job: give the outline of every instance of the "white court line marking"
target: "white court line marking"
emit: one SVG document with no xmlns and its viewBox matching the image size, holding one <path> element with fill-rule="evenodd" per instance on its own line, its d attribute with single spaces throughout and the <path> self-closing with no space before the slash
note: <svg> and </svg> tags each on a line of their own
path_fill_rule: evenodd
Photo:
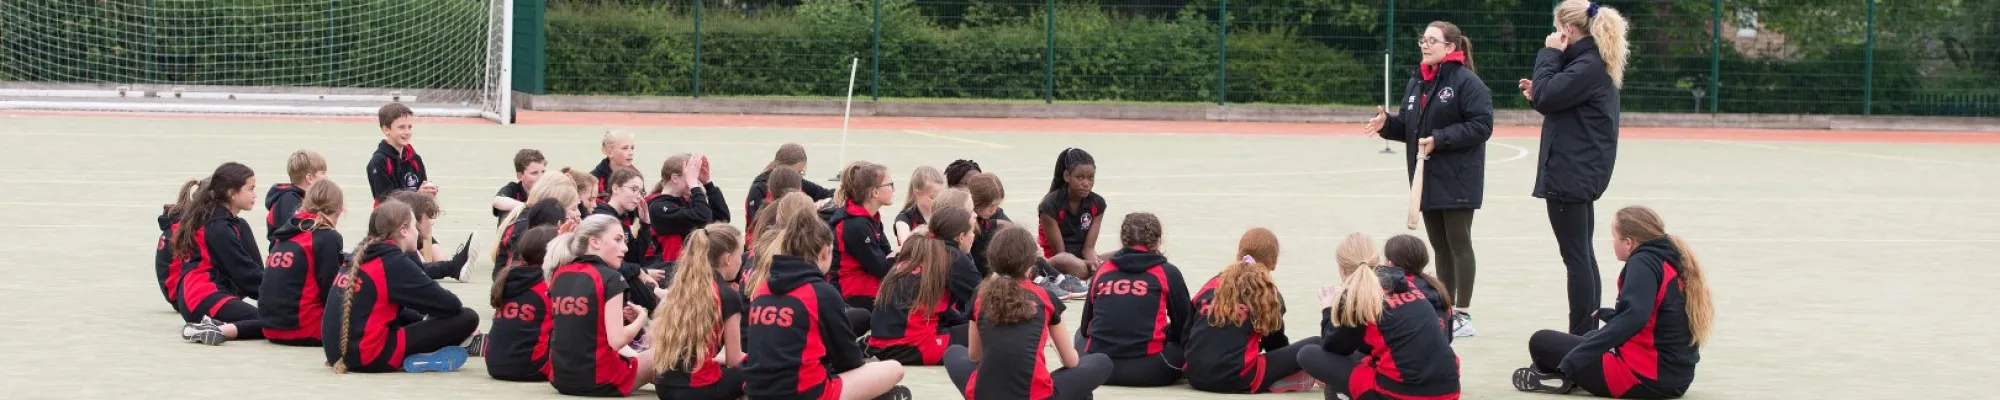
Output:
<svg viewBox="0 0 2000 400">
<path fill-rule="evenodd" d="M 1407 167 L 1384 167 L 1378 168 L 1314 171 L 1241 172 L 1231 173 L 1171 174 L 1141 175 L 1123 175 L 1103 176 L 1099 179 L 1164 179 L 1187 178 L 1228 178 L 1294 176 L 1321 175 L 1339 175 L 1374 172 L 1399 172 L 1406 171 Z M 1531 152 L 1523 147 L 1502 143 L 1489 141 L 1489 144 L 1510 148 L 1516 151 L 1514 155 L 1504 159 L 1488 162 L 1489 165 L 1506 163 L 1520 160 L 1526 158 Z M 1407 159 L 1397 156 L 1396 161 L 1400 164 Z"/>
<path fill-rule="evenodd" d="M 272 135 L 234 135 L 167 133 L 110 133 L 88 132 L 0 132 L 0 136 L 43 136 L 178 139 L 191 138 L 276 140 L 287 141 L 310 140 L 324 140 L 379 141 L 378 137 L 346 136 Z M 697 145 L 773 147 L 788 143 L 797 143 L 807 146 L 841 146 L 838 142 L 751 141 L 711 141 L 664 139 L 645 139 L 656 135 L 638 135 L 637 143 L 684 146 Z M 506 138 L 485 137 L 469 138 L 447 137 L 424 137 L 417 142 L 453 142 L 575 144 L 578 140 L 564 139 Z M 941 144 L 882 143 L 847 143 L 848 146 L 905 148 L 976 148 L 973 146 Z"/>
<path fill-rule="evenodd" d="M 995 143 L 935 133 L 906 129 L 902 132 L 904 132 L 937 139 L 941 139 L 973 144 L 996 149 L 1007 149 L 1012 147 L 1003 144 Z"/>
<path fill-rule="evenodd" d="M 2000 238 L 1936 239 L 1910 238 L 1701 238 L 1694 242 L 1735 243 L 1785 243 L 1802 244 L 1825 243 L 1877 244 L 1956 243 L 2000 243 Z M 0 224 L 0 228 L 53 229 L 138 229 L 155 230 L 156 226 L 138 224 L 126 225 L 78 224 Z M 1556 240 L 1552 237 L 1497 237 L 1473 236 L 1474 241 L 1522 241 L 1551 242 Z M 1237 239 L 1237 236 L 1201 235 L 1185 235 L 1169 234 L 1168 238 L 1181 239 L 1220 240 Z M 455 234 L 468 233 L 494 233 L 496 229 L 448 229 L 438 228 L 434 232 Z M 1298 236 L 1297 240 L 1326 241 L 1340 240 L 1344 237 L 1320 236 Z M 1598 238 L 1593 241 L 1608 242 L 1609 238 Z"/>
<path fill-rule="evenodd" d="M 1870 153 L 1836 150 L 1768 145 L 1754 143 L 1716 140 L 1706 140 L 1710 143 L 1773 150 L 1778 150 L 1869 158 L 1894 161 L 1989 168 L 2000 168 L 2000 165 L 1910 157 Z"/>
</svg>

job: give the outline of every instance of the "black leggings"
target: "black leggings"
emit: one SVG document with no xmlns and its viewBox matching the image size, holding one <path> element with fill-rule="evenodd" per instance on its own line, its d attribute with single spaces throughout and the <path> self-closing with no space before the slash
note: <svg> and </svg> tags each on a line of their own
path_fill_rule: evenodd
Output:
<svg viewBox="0 0 2000 400">
<path fill-rule="evenodd" d="M 1054 387 L 1054 400 L 1074 400 L 1089 399 L 1096 388 L 1104 384 L 1114 371 L 1113 363 L 1107 356 L 1100 354 L 1080 355 L 1076 368 L 1060 368 L 1049 373 Z M 953 345 L 946 349 L 943 360 L 947 373 L 962 395 L 965 391 L 978 364 L 969 359 L 969 351 L 964 345 Z"/>
<path fill-rule="evenodd" d="M 232 340 L 263 339 L 263 325 L 256 306 L 248 304 L 239 297 L 218 292 L 209 295 L 191 309 L 182 308 L 182 316 L 186 322 L 199 322 L 203 316 L 207 316 L 219 324 L 231 324 L 236 326 L 237 336 Z M 204 314 L 211 309 L 215 311 L 212 316 Z"/>
<path fill-rule="evenodd" d="M 659 399 L 664 400 L 731 400 L 743 397 L 745 393 L 742 375 L 739 367 L 728 367 L 721 370 L 721 377 L 714 383 L 705 387 L 696 388 L 665 386 L 655 383 L 655 387 Z"/>
<path fill-rule="evenodd" d="M 411 355 L 433 352 L 448 346 L 457 346 L 462 344 L 474 334 L 480 322 L 478 314 L 469 308 L 462 308 L 460 312 L 452 316 L 441 318 L 432 317 L 404 326 L 404 354 Z"/>
<path fill-rule="evenodd" d="M 1327 352 L 1318 344 L 1304 346 L 1297 355 L 1297 360 L 1301 368 L 1309 375 L 1323 383 L 1325 388 L 1324 395 L 1327 400 L 1337 399 L 1341 395 L 1350 395 L 1350 379 L 1358 363 L 1357 356 L 1344 356 Z M 1351 398 L 1355 399 L 1378 398 L 1382 396 L 1371 391 Z"/>
<path fill-rule="evenodd" d="M 1422 214 L 1430 242 L 1435 251 L 1434 265 L 1437 277 L 1445 285 L 1455 307 L 1470 307 L 1475 277 L 1475 259 L 1470 237 L 1470 231 L 1475 210 L 1470 209 L 1426 211 Z"/>
<path fill-rule="evenodd" d="M 1264 352 L 1265 364 L 1263 378 L 1253 393 L 1270 393 L 1278 382 L 1303 371 L 1298 359 L 1298 354 L 1309 346 L 1319 346 L 1323 341 L 1321 337 L 1310 337 L 1273 351 Z"/>
<path fill-rule="evenodd" d="M 1567 283 L 1570 327 L 1568 332 L 1574 335 L 1583 335 L 1598 328 L 1598 322 L 1592 315 L 1601 305 L 1601 280 L 1592 245 L 1594 217 L 1592 202 L 1570 203 L 1549 199 L 1547 203 L 1548 216 L 1558 243 L 1559 251 L 1567 271 Z"/>
<path fill-rule="evenodd" d="M 866 338 L 871 328 L 872 318 L 872 313 L 869 309 L 855 308 L 846 308 L 844 313 L 848 320 L 855 336 L 858 338 Z"/>
<path fill-rule="evenodd" d="M 1584 337 L 1551 330 L 1541 330 L 1532 335 L 1529 344 L 1529 350 L 1534 368 L 1540 372 L 1558 374 L 1568 378 L 1572 383 L 1596 396 L 1607 397 L 1649 399 L 1660 399 L 1679 398 L 1683 393 L 1660 390 L 1642 383 L 1632 386 L 1621 395 L 1613 396 L 1605 375 L 1607 372 L 1600 357 L 1593 358 L 1588 362 L 1576 366 L 1576 371 L 1559 370 L 1563 359 L 1585 341 Z M 1621 371 L 1613 373 L 1630 373 Z"/>
<path fill-rule="evenodd" d="M 1186 362 L 1184 349 L 1180 344 L 1169 342 L 1164 344 L 1160 353 L 1147 356 L 1112 360 L 1114 367 L 1113 374 L 1106 384 L 1112 386 L 1139 387 L 1156 387 L 1173 385 L 1181 379 Z M 1087 338 L 1080 329 L 1075 335 L 1073 344 L 1079 349 L 1083 348 Z"/>
</svg>

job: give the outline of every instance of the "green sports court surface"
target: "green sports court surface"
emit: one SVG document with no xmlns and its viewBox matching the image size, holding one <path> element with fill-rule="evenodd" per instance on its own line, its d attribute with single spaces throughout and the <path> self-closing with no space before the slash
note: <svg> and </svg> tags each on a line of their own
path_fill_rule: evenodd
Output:
<svg viewBox="0 0 2000 400">
<path fill-rule="evenodd" d="M 1608 246 L 1608 216 L 1620 206 L 1642 204 L 1656 208 L 1702 257 L 1719 317 L 1689 399 L 1873 398 L 1892 393 L 1949 398 L 1985 392 L 2000 357 L 1994 334 L 2000 315 L 1983 300 L 2000 276 L 1991 256 L 2000 243 L 2000 134 L 1627 130 L 1613 184 L 1598 206 L 1597 251 L 1610 304 L 1619 265 Z M 312 148 L 331 160 L 331 178 L 346 187 L 350 215 L 341 229 L 351 243 L 361 236 L 368 201 L 361 167 L 381 137 L 370 119 L 172 118 L 135 115 L 0 114 L 0 205 L 0 264 L 9 338 L 0 341 L 0 382 L 13 398 L 557 398 L 548 384 L 499 382 L 488 378 L 478 358 L 453 374 L 332 374 L 319 350 L 241 340 L 213 348 L 179 340 L 179 319 L 161 299 L 150 271 L 158 230 L 153 220 L 183 180 L 205 175 L 223 161 L 241 161 L 258 170 L 259 208 L 240 215 L 262 231 L 262 188 L 284 180 L 284 159 L 293 149 Z M 1292 339 L 1317 334 L 1316 287 L 1338 279 L 1332 259 L 1339 237 L 1358 230 L 1380 242 L 1403 229 L 1407 192 L 1401 154 L 1382 155 L 1383 141 L 1358 134 L 1354 125 L 1065 121 L 856 119 L 844 156 L 887 164 L 900 185 L 914 167 L 970 157 L 1005 179 L 1012 216 L 1031 217 L 1062 147 L 1081 147 L 1095 155 L 1111 228 L 1128 212 L 1153 211 L 1165 222 L 1164 250 L 1196 287 L 1230 261 L 1238 235 L 1254 225 L 1272 228 L 1284 242 L 1276 279 L 1292 305 L 1286 319 Z M 563 166 L 588 169 L 599 160 L 598 139 L 612 123 L 637 134 L 640 165 L 650 175 L 673 152 L 705 152 L 739 222 L 743 191 L 780 143 L 801 142 L 812 152 L 808 179 L 827 180 L 843 156 L 838 118 L 576 115 L 530 114 L 514 127 L 471 121 L 423 121 L 413 143 L 426 160 L 446 210 L 437 235 L 449 248 L 473 232 L 482 251 L 493 237 L 489 198 L 512 177 L 511 156 L 518 148 L 538 148 L 549 157 L 551 173 Z M 1535 127 L 1503 127 L 1489 145 L 1485 203 L 1473 225 L 1479 283 L 1473 308 L 1478 336 L 1456 340 L 1466 399 L 1549 399 L 1512 390 L 1507 374 L 1528 362 L 1525 343 L 1534 330 L 1565 325 L 1564 274 L 1540 199 L 1529 197 L 1536 161 Z M 922 399 L 956 398 L 941 367 L 916 367 L 903 380 Z M 1100 388 L 1099 399 L 1184 399 L 1233 397 L 1192 391 L 1184 385 L 1163 389 Z M 483 315 L 489 266 L 478 262 L 471 282 L 442 284 Z M 1106 228 L 1098 250 L 1112 250 L 1117 230 Z M 1066 321 L 1077 320 L 1082 303 L 1071 302 Z M 1316 393 L 1259 396 L 1316 399 Z"/>
</svg>

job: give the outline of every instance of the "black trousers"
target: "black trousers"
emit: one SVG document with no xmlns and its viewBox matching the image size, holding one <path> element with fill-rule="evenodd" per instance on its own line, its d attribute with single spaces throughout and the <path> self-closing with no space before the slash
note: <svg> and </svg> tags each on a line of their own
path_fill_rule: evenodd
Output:
<svg viewBox="0 0 2000 400">
<path fill-rule="evenodd" d="M 872 317 L 872 313 L 869 309 L 853 308 L 848 308 L 844 310 L 844 314 L 849 322 L 853 332 L 857 338 L 864 339 L 867 337 L 867 333 L 871 330 Z"/>
<path fill-rule="evenodd" d="M 1299 373 L 1302 369 L 1298 360 L 1298 355 L 1301 351 L 1309 346 L 1320 346 L 1324 340 L 1320 337 L 1316 336 L 1300 340 L 1294 343 L 1272 351 L 1264 352 L 1264 369 L 1262 379 L 1256 383 L 1256 390 L 1245 392 L 1243 387 L 1239 386 L 1234 388 L 1206 387 L 1194 385 L 1200 379 L 1189 379 L 1191 387 L 1197 390 L 1226 393 L 1270 393 L 1278 382 Z M 1191 372 L 1187 375 L 1196 374 Z"/>
<path fill-rule="evenodd" d="M 1475 210 L 1460 209 L 1456 210 L 1435 210 L 1422 213 L 1429 241 L 1434 250 L 1434 263 L 1437 276 L 1446 287 L 1456 307 L 1470 307 L 1473 292 L 1476 262 L 1471 242 L 1470 233 Z"/>
<path fill-rule="evenodd" d="M 448 346 L 461 345 L 475 333 L 480 322 L 478 314 L 469 308 L 462 308 L 460 312 L 452 316 L 441 318 L 429 318 L 404 326 L 404 338 L 405 354 L 410 355 L 433 352 Z"/>
<path fill-rule="evenodd" d="M 192 307 L 182 307 L 181 313 L 186 322 L 199 322 L 203 316 L 207 316 L 219 324 L 234 324 L 238 333 L 235 340 L 263 339 L 263 327 L 257 307 L 249 304 L 239 297 L 216 291 Z M 206 315 L 207 310 L 214 310 L 213 315 Z"/>
<path fill-rule="evenodd" d="M 742 375 L 739 367 L 726 367 L 721 370 L 721 376 L 715 383 L 705 387 L 694 388 L 665 386 L 660 385 L 656 382 L 654 386 L 657 392 L 658 398 L 662 400 L 732 400 L 742 398 L 745 392 Z"/>
<path fill-rule="evenodd" d="M 1588 202 L 1578 203 L 1563 202 L 1551 199 L 1547 201 L 1548 216 L 1567 272 L 1567 286 L 1569 305 L 1569 334 L 1582 335 L 1598 328 L 1598 322 L 1592 315 L 1601 305 L 1601 280 L 1592 245 L 1594 222 L 1593 204 Z"/>
<path fill-rule="evenodd" d="M 1669 399 L 1681 397 L 1685 392 L 1674 390 L 1663 390 L 1641 383 L 1631 386 L 1623 394 L 1612 395 L 1606 376 L 1607 371 L 1599 357 L 1584 365 L 1576 366 L 1575 371 L 1565 371 L 1559 369 L 1562 359 L 1582 343 L 1586 337 L 1550 330 L 1541 330 L 1532 335 L 1529 344 L 1529 350 L 1534 368 L 1543 373 L 1555 373 L 1563 375 L 1578 387 L 1596 396 L 1605 397 L 1644 399 Z"/>
<path fill-rule="evenodd" d="M 1061 368 L 1049 373 L 1054 387 L 1054 400 L 1076 400 L 1089 399 L 1096 388 L 1104 384 L 1113 373 L 1113 363 L 1107 356 L 1100 354 L 1079 355 L 1078 366 L 1071 368 Z M 946 350 L 943 360 L 947 373 L 962 395 L 978 365 L 969 359 L 969 351 L 964 345 L 953 345 Z"/>
</svg>

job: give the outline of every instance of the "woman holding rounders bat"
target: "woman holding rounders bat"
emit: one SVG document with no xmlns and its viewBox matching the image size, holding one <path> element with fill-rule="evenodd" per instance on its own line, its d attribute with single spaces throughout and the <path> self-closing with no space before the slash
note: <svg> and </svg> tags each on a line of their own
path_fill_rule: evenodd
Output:
<svg viewBox="0 0 2000 400">
<path fill-rule="evenodd" d="M 1486 144 L 1492 133 L 1493 110 L 1490 90 L 1475 73 L 1470 40 L 1458 27 L 1448 22 L 1438 21 L 1429 24 L 1418 44 L 1424 58 L 1416 74 L 1410 78 L 1400 112 L 1391 116 L 1378 107 L 1378 114 L 1368 121 L 1367 130 L 1385 139 L 1406 143 L 1406 163 L 1416 188 L 1412 195 L 1420 195 L 1414 205 L 1421 213 L 1430 241 L 1435 247 L 1438 276 L 1449 289 L 1459 310 L 1452 317 L 1456 336 L 1472 336 L 1467 309 L 1471 304 L 1475 262 L 1470 236 L 1474 211 L 1482 206 Z"/>
</svg>

